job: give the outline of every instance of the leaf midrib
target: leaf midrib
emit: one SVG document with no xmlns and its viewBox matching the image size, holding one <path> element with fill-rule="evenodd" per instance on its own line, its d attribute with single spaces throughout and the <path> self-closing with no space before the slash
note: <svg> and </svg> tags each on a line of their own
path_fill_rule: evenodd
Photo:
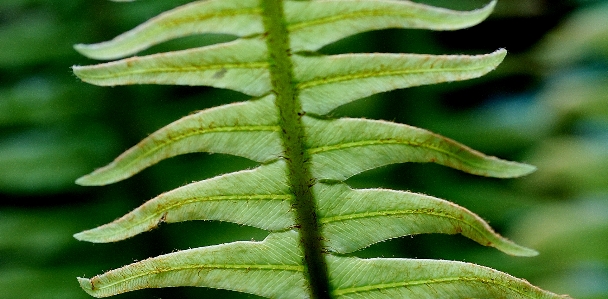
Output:
<svg viewBox="0 0 608 299">
<path fill-rule="evenodd" d="M 310 148 L 307 150 L 312 154 L 340 150 L 349 148 L 369 146 L 380 145 L 394 144 L 395 145 L 401 145 L 426 148 L 439 152 L 445 155 L 455 159 L 464 164 L 469 165 L 469 166 L 486 170 L 493 170 L 493 168 L 487 166 L 487 165 L 476 163 L 463 159 L 459 156 L 452 153 L 452 152 L 443 150 L 439 147 L 429 145 L 425 143 L 419 143 L 401 139 L 392 138 L 390 139 L 370 140 L 366 140 L 354 142 L 342 143 L 334 145 L 324 146 L 320 147 Z"/>
<path fill-rule="evenodd" d="M 331 293 L 337 296 L 354 293 L 371 292 L 371 291 L 394 288 L 403 287 L 435 284 L 457 282 L 461 281 L 478 282 L 485 284 L 492 284 L 500 286 L 513 291 L 528 298 L 536 298 L 523 292 L 518 289 L 506 284 L 500 283 L 493 279 L 489 279 L 478 277 L 450 277 L 446 278 L 423 280 L 405 282 L 401 282 L 380 284 L 376 284 L 359 287 L 346 288 L 342 289 L 337 288 Z"/>
<path fill-rule="evenodd" d="M 174 136 L 168 136 L 167 138 L 163 138 L 161 142 L 157 143 L 156 146 L 148 150 L 141 155 L 136 158 L 132 160 L 127 164 L 122 167 L 127 168 L 132 165 L 137 163 L 141 160 L 158 151 L 169 144 L 178 142 L 183 139 L 198 135 L 213 133 L 228 132 L 236 132 L 267 131 L 276 132 L 280 130 L 280 127 L 275 125 L 276 126 L 241 126 L 221 127 L 217 127 L 206 129 L 201 129 L 191 130 L 187 133 Z"/>
<path fill-rule="evenodd" d="M 136 29 L 147 30 L 147 35 L 153 35 L 158 32 L 164 32 L 168 29 L 170 30 L 175 27 L 185 24 L 206 21 L 215 18 L 225 18 L 244 15 L 259 15 L 262 10 L 258 8 L 249 8 L 245 9 L 227 9 L 221 12 L 208 13 L 204 14 L 193 15 L 185 17 L 179 17 L 169 18 L 165 20 L 161 20 L 163 13 L 157 17 L 150 20 L 152 22 L 159 20 L 157 24 L 159 26 L 151 26 L 151 23 L 145 24 Z M 118 36 L 120 37 L 112 42 L 117 42 L 120 40 L 126 40 L 129 32 L 123 36 Z M 98 44 L 88 45 L 90 47 L 100 47 L 110 42 Z M 188 10 L 189 6 L 183 6 L 181 10 Z M 184 33 L 177 35 L 180 36 L 186 35 L 192 33 Z M 171 11 L 166 13 L 167 14 L 176 13 Z M 200 3 L 193 3 L 193 5 L 200 5 Z"/>
<path fill-rule="evenodd" d="M 315 180 L 311 175 L 309 158 L 305 147 L 307 135 L 302 120 L 303 111 L 301 102 L 298 96 L 295 80 L 293 58 L 289 44 L 289 34 L 284 13 L 283 0 L 261 0 L 260 4 L 263 9 L 262 18 L 266 34 L 266 42 L 268 54 L 269 72 L 272 88 L 276 95 L 275 103 L 279 113 L 279 123 L 281 127 L 281 141 L 284 148 L 284 158 L 287 162 L 289 186 L 294 196 L 292 203 L 296 221 L 299 231 L 299 244 L 303 253 L 302 260 L 305 267 L 305 275 L 308 285 L 309 297 L 316 299 L 329 299 L 331 291 L 327 266 L 323 252 L 323 243 L 317 216 L 317 209 L 314 195 L 312 193 L 311 188 Z"/>
<path fill-rule="evenodd" d="M 406 18 L 414 16 L 410 13 L 403 13 L 392 10 L 380 9 L 370 9 L 370 10 L 347 13 L 342 14 L 338 15 L 325 17 L 312 20 L 304 21 L 293 23 L 287 27 L 290 32 L 306 29 L 308 27 L 346 20 L 350 19 L 354 19 L 362 17 L 377 17 L 396 16 L 400 16 Z M 416 19 L 432 20 L 436 18 L 427 17 L 421 18 L 420 17 Z"/>
<path fill-rule="evenodd" d="M 493 245 L 495 238 L 490 234 L 491 237 L 488 237 L 488 232 L 480 229 L 473 223 L 467 221 L 463 218 L 455 217 L 447 213 L 442 213 L 432 209 L 406 209 L 402 210 L 395 210 L 383 211 L 367 212 L 353 213 L 345 215 L 340 215 L 328 217 L 321 217 L 320 223 L 325 224 L 333 222 L 345 222 L 351 220 L 379 217 L 388 216 L 411 215 L 423 215 L 432 216 L 454 220 L 465 225 L 491 241 Z"/>
<path fill-rule="evenodd" d="M 282 201 L 289 200 L 293 197 L 290 195 L 262 194 L 242 195 L 238 194 L 236 195 L 230 195 L 208 196 L 193 197 L 181 200 L 178 202 L 170 205 L 166 205 L 164 208 L 157 210 L 152 214 L 135 222 L 132 223 L 132 226 L 137 226 L 142 224 L 146 224 L 149 220 L 154 219 L 161 217 L 161 219 L 165 216 L 165 212 L 166 213 L 173 209 L 188 205 L 193 203 L 204 202 L 219 201 L 236 200 L 240 201 L 245 200 L 266 200 L 271 201 L 278 200 Z M 116 233 L 111 233 L 112 236 Z"/>
<path fill-rule="evenodd" d="M 209 13 L 192 16 L 185 17 L 181 17 L 169 19 L 159 23 L 161 30 L 155 30 L 154 32 L 158 31 L 162 31 L 166 28 L 169 28 L 181 25 L 181 24 L 198 22 L 214 18 L 220 18 L 237 16 L 248 15 L 258 15 L 262 12 L 260 8 L 247 8 L 245 9 L 226 9 L 225 11 L 219 12 Z"/>
<path fill-rule="evenodd" d="M 265 62 L 250 62 L 246 63 L 240 63 L 222 64 L 207 66 L 170 67 L 162 68 L 145 69 L 134 71 L 115 72 L 107 75 L 87 75 L 84 79 L 109 79 L 133 75 L 167 73 L 180 73 L 197 72 L 214 70 L 231 69 L 267 69 L 269 63 Z M 90 70 L 94 70 L 105 66 L 103 65 L 99 67 L 91 67 Z M 128 59 L 119 63 L 129 63 Z M 165 54 L 156 54 L 160 56 Z M 105 65 L 113 64 L 112 62 Z"/>
<path fill-rule="evenodd" d="M 381 77 L 385 77 L 416 74 L 427 73 L 452 73 L 473 72 L 489 68 L 485 64 L 484 66 L 468 68 L 433 68 L 433 66 L 424 69 L 406 70 L 380 71 L 376 71 L 360 72 L 353 74 L 334 76 L 330 76 L 318 79 L 315 79 L 301 82 L 296 85 L 299 90 L 303 90 L 314 87 L 333 83 L 337 83 L 361 79 Z"/>
<path fill-rule="evenodd" d="M 197 269 L 204 269 L 235 270 L 243 270 L 247 271 L 256 270 L 279 270 L 295 272 L 303 272 L 305 268 L 301 265 L 277 265 L 269 264 L 265 265 L 255 264 L 209 264 L 207 265 L 197 265 L 178 267 L 172 267 L 165 269 L 156 269 L 123 279 L 110 284 L 104 285 L 100 287 L 95 287 L 95 281 L 96 277 L 94 277 L 90 280 L 92 288 L 92 290 L 102 290 L 142 277 L 152 275 L 156 275 L 161 273 Z"/>
<path fill-rule="evenodd" d="M 399 209 L 382 211 L 366 212 L 352 213 L 344 215 L 340 215 L 327 217 L 321 217 L 320 222 L 324 224 L 335 222 L 342 222 L 350 220 L 387 216 L 410 215 L 421 214 L 451 219 L 456 221 L 461 222 L 483 234 L 483 232 L 477 229 L 470 223 L 462 219 L 453 216 L 447 213 L 438 212 L 433 209 L 427 208 L 421 209 Z"/>
</svg>

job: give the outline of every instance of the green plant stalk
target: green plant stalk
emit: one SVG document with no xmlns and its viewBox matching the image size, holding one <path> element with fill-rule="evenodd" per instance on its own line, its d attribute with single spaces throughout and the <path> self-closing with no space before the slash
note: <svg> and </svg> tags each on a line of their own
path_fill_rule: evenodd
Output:
<svg viewBox="0 0 608 299">
<path fill-rule="evenodd" d="M 300 240 L 304 254 L 304 263 L 309 284 L 311 298 L 320 299 L 330 298 L 330 289 L 326 263 L 323 253 L 323 247 L 319 224 L 317 218 L 315 200 L 311 191 L 314 180 L 309 169 L 309 158 L 305 148 L 305 133 L 301 118 L 304 113 L 295 88 L 288 33 L 283 13 L 283 5 L 282 0 L 261 0 L 262 6 L 263 22 L 267 36 L 266 42 L 268 49 L 270 65 L 270 74 L 273 90 L 276 95 L 276 104 L 279 110 L 280 120 L 282 131 L 281 137 L 284 148 L 284 157 L 287 162 L 289 170 L 289 180 L 294 198 L 292 204 L 296 217 L 296 222 L 300 232 Z"/>
</svg>

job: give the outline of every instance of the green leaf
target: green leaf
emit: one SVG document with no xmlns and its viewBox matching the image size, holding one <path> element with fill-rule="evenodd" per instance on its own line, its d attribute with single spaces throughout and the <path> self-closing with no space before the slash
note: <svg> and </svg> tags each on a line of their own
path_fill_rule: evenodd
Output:
<svg viewBox="0 0 608 299">
<path fill-rule="evenodd" d="M 294 66 L 294 74 L 296 78 L 299 95 L 304 110 L 310 113 L 319 114 L 325 114 L 340 106 L 358 99 L 378 93 L 407 87 L 444 82 L 457 81 L 479 77 L 496 68 L 503 61 L 507 50 L 501 49 L 490 54 L 473 56 L 459 55 L 384 54 L 349 54 L 326 56 L 293 56 Z"/>
<path fill-rule="evenodd" d="M 315 51 L 325 45 L 354 34 L 366 31 L 390 28 L 408 28 L 442 30 L 454 30 L 474 26 L 489 16 L 496 4 L 495 0 L 490 3 L 483 8 L 467 12 L 453 11 L 415 3 L 408 1 L 366 0 L 336 0 L 332 1 L 285 1 L 285 12 L 290 34 L 291 48 L 295 51 Z"/>
<path fill-rule="evenodd" d="M 209 287 L 232 290 L 273 298 L 305 298 L 307 293 L 305 285 L 304 268 L 301 263 L 301 251 L 298 245 L 298 234 L 292 230 L 282 233 L 270 234 L 263 242 L 238 242 L 181 251 L 141 261 L 106 273 L 89 279 L 83 278 L 78 278 L 81 286 L 87 293 L 98 298 L 110 296 L 138 289 L 183 286 Z"/>
<path fill-rule="evenodd" d="M 132 58 L 90 66 L 73 66 L 73 72 L 84 81 L 95 85 L 106 86 L 141 84 L 162 84 L 204 86 L 210 86 L 235 90 L 253 96 L 262 96 L 271 90 L 270 84 L 265 42 L 258 38 L 253 39 L 242 39 L 227 43 L 192 49 Z"/>
<path fill-rule="evenodd" d="M 126 57 L 165 41 L 194 34 L 215 33 L 230 34 L 240 36 L 245 36 L 262 33 L 263 31 L 258 0 L 212 0 L 210 1 L 198 1 L 187 4 L 166 12 L 107 42 L 89 45 L 78 44 L 74 47 L 82 54 L 95 59 L 114 59 Z"/>
<path fill-rule="evenodd" d="M 240 103 L 231 104 L 205 110 L 183 118 L 157 131 L 118 157 L 110 164 L 78 179 L 77 183 L 81 185 L 105 185 L 125 179 L 164 159 L 182 154 L 196 152 L 210 152 L 225 153 L 245 157 L 260 162 L 265 162 L 278 158 L 282 152 L 282 148 L 278 134 L 279 130 L 273 95 L 269 95 L 261 99 Z"/>
<path fill-rule="evenodd" d="M 218 220 L 253 226 L 270 231 L 283 230 L 295 225 L 292 214 L 291 201 L 293 196 L 288 187 L 285 162 L 280 160 L 271 164 L 261 166 L 255 169 L 228 174 L 190 184 L 163 194 L 151 200 L 124 216 L 110 223 L 97 228 L 79 233 L 73 236 L 79 240 L 99 243 L 119 241 L 152 229 L 164 222 L 169 223 L 193 220 Z"/>
<path fill-rule="evenodd" d="M 478 175 L 503 178 L 522 176 L 535 170 L 534 166 L 507 161 L 485 155 L 452 140 L 419 128 L 383 121 L 344 118 L 331 120 L 321 120 L 310 117 L 303 118 L 309 134 L 307 146 L 311 159 L 311 170 L 314 176 L 320 179 L 343 180 L 363 171 L 394 163 L 413 162 L 433 162 Z"/>
<path fill-rule="evenodd" d="M 570 298 L 545 291 L 533 286 L 526 281 L 492 269 L 468 263 L 449 261 L 415 259 L 360 259 L 356 258 L 328 256 L 328 266 L 332 275 L 332 284 L 335 288 L 332 295 L 337 299 L 347 298 L 352 299 L 369 299 L 418 298 L 422 299 L 443 298 L 459 299 L 478 298 L 538 299 Z"/>
<path fill-rule="evenodd" d="M 319 210 L 319 217 L 326 246 L 331 250 L 340 253 L 349 253 L 387 239 L 416 234 L 429 233 L 461 234 L 483 245 L 494 247 L 508 254 L 520 256 L 532 256 L 537 255 L 536 251 L 520 246 L 496 234 L 485 221 L 471 212 L 453 203 L 432 197 L 414 193 L 375 189 L 363 190 L 354 190 L 341 183 L 331 185 L 320 183 L 313 189 L 318 200 Z"/>
</svg>

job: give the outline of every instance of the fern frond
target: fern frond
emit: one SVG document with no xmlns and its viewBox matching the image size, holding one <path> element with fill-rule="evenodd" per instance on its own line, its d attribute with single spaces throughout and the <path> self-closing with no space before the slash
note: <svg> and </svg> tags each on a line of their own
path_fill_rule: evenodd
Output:
<svg viewBox="0 0 608 299">
<path fill-rule="evenodd" d="M 492 13 L 496 0 L 478 10 L 459 12 L 406 1 L 380 0 L 327 0 L 305 1 L 261 0 L 211 0 L 193 2 L 162 14 L 106 43 L 75 46 L 82 53 L 94 59 L 116 59 L 126 57 L 165 41 L 194 34 L 217 33 L 236 35 L 235 41 L 193 49 L 128 58 L 92 66 L 75 66 L 74 73 L 84 81 L 99 85 L 162 84 L 205 86 L 229 89 L 255 97 L 249 101 L 207 109 L 185 117 L 158 130 L 107 165 L 76 181 L 83 185 L 104 185 L 123 180 L 166 158 L 193 152 L 223 153 L 247 158 L 262 164 L 256 168 L 210 178 L 161 194 L 116 221 L 75 235 L 76 239 L 93 242 L 115 242 L 155 228 L 159 224 L 195 220 L 219 220 L 257 227 L 271 232 L 263 242 L 237 242 L 182 251 L 138 262 L 89 279 L 78 278 L 83 289 L 93 296 L 104 297 L 143 288 L 194 286 L 228 289 L 273 298 L 533 298 L 537 299 L 568 298 L 538 289 L 525 281 L 485 267 L 460 262 L 400 259 L 362 259 L 340 256 L 391 238 L 427 233 L 459 234 L 512 255 L 533 256 L 538 252 L 516 244 L 497 234 L 485 221 L 467 209 L 439 198 L 408 192 L 377 189 L 353 190 L 343 180 L 364 171 L 393 163 L 432 162 L 477 175 L 504 178 L 523 176 L 535 170 L 533 166 L 487 156 L 455 141 L 419 128 L 389 122 L 350 118 L 334 119 L 323 116 L 340 106 L 369 95 L 401 88 L 476 78 L 496 68 L 506 56 L 506 49 L 483 55 L 351 54 L 324 56 L 313 52 L 328 44 L 360 32 L 388 28 L 412 28 L 438 30 L 454 30 L 475 25 Z"/>
</svg>

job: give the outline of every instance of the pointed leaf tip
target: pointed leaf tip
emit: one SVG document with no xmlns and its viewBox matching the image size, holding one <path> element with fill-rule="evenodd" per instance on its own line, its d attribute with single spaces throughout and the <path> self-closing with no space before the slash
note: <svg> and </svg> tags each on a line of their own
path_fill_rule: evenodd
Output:
<svg viewBox="0 0 608 299">
<path fill-rule="evenodd" d="M 496 6 L 498 0 L 492 0 L 491 2 L 484 7 L 479 9 L 480 10 L 486 10 L 488 11 L 487 15 L 489 16 L 492 13 Z"/>
<path fill-rule="evenodd" d="M 74 234 L 73 233 L 73 237 L 79 241 L 82 241 L 82 232 Z"/>
<path fill-rule="evenodd" d="M 496 60 L 499 60 L 496 66 L 502 62 L 506 56 L 508 52 L 505 48 L 499 48 L 499 49 L 492 53 L 488 54 L 489 55 L 496 55 L 498 59 Z"/>
<path fill-rule="evenodd" d="M 75 181 L 76 184 L 82 186 L 93 186 L 98 185 L 89 179 L 90 177 L 90 175 L 86 175 L 79 178 Z"/>
<path fill-rule="evenodd" d="M 493 170 L 491 174 L 480 172 L 482 173 L 478 173 L 472 172 L 474 174 L 485 176 L 500 178 L 515 178 L 524 176 L 533 173 L 537 169 L 535 166 L 523 163 L 516 162 L 504 160 L 496 157 L 488 157 L 488 161 L 493 164 Z"/>
<path fill-rule="evenodd" d="M 520 252 L 515 256 L 526 257 L 534 257 L 539 255 L 539 252 L 533 249 L 521 246 L 519 246 Z"/>
<path fill-rule="evenodd" d="M 93 291 L 93 285 L 90 279 L 85 278 L 77 277 L 78 282 L 81 288 L 87 293 L 92 296 L 97 297 Z"/>
<path fill-rule="evenodd" d="M 518 177 L 527 175 L 532 173 L 536 171 L 537 167 L 533 165 L 523 163 L 513 162 L 512 163 L 517 167 L 519 171 L 513 171 L 512 176 L 513 177 Z"/>
<path fill-rule="evenodd" d="M 77 44 L 73 45 L 73 47 L 75 50 L 81 54 L 86 56 L 85 52 L 86 52 L 87 45 L 85 44 Z"/>
<path fill-rule="evenodd" d="M 89 242 L 94 243 L 101 243 L 95 239 L 93 235 L 92 237 L 90 233 L 90 230 L 86 230 L 88 231 L 84 231 L 74 234 L 73 236 L 76 240 L 81 241 Z"/>
</svg>

